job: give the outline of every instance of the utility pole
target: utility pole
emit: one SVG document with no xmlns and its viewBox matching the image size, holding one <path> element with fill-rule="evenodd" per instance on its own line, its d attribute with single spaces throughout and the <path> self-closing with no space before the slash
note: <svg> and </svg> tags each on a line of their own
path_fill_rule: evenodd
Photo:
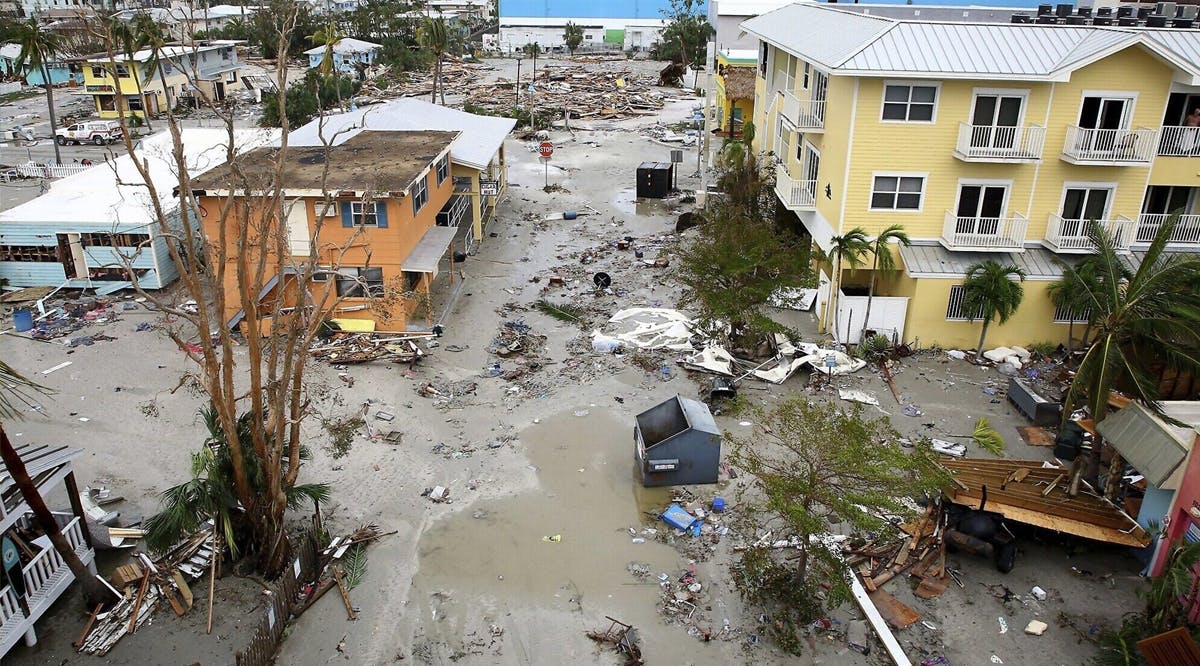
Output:
<svg viewBox="0 0 1200 666">
<path fill-rule="evenodd" d="M 521 87 L 520 79 L 521 65 L 522 59 L 520 55 L 518 55 L 517 60 L 517 70 L 515 92 L 516 93 L 515 106 L 518 107 L 520 106 L 520 85 Z"/>
</svg>

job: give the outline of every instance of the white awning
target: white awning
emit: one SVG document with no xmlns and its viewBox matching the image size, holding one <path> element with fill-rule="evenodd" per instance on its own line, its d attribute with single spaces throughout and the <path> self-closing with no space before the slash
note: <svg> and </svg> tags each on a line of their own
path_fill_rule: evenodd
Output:
<svg viewBox="0 0 1200 666">
<path fill-rule="evenodd" d="M 431 273 L 432 277 L 436 277 L 440 260 L 447 251 L 458 228 L 450 227 L 433 226 L 427 231 L 402 264 L 402 270 L 408 272 Z"/>
</svg>

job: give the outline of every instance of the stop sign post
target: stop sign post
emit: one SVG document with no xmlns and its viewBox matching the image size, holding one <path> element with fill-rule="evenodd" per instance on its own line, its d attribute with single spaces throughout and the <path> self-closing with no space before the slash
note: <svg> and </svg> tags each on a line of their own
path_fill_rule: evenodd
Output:
<svg viewBox="0 0 1200 666">
<path fill-rule="evenodd" d="M 538 151 L 545 168 L 545 183 L 544 187 L 548 189 L 548 163 L 554 151 L 554 146 L 552 142 L 548 141 L 543 141 L 539 144 Z"/>
</svg>

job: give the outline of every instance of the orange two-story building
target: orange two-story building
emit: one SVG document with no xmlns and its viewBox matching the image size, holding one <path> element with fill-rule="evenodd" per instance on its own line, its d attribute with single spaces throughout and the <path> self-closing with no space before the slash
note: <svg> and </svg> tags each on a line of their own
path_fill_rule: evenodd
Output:
<svg viewBox="0 0 1200 666">
<path fill-rule="evenodd" d="M 436 216 L 453 194 L 449 152 L 458 132 L 436 131 L 364 131 L 339 145 L 288 147 L 281 163 L 285 218 L 281 223 L 263 224 L 262 208 L 269 204 L 270 180 L 279 164 L 280 148 L 259 148 L 192 180 L 192 189 L 199 202 L 209 244 L 219 243 L 221 219 L 228 220 L 227 227 L 244 214 L 253 220 L 250 247 L 238 252 L 236 235 L 227 228 L 224 319 L 231 327 L 240 324 L 244 314 L 238 292 L 236 261 L 253 268 L 260 253 L 274 247 L 272 232 L 285 234 L 289 256 L 283 263 L 283 276 L 278 275 L 280 262 L 269 260 L 267 278 L 256 301 L 260 313 L 297 305 L 296 275 L 312 275 L 305 288 L 314 303 L 337 303 L 332 317 L 342 320 L 370 320 L 359 325 L 369 329 L 391 331 L 419 330 L 431 325 L 430 290 L 446 259 L 455 228 L 436 226 Z M 221 253 L 210 249 L 210 265 L 220 261 Z"/>
</svg>

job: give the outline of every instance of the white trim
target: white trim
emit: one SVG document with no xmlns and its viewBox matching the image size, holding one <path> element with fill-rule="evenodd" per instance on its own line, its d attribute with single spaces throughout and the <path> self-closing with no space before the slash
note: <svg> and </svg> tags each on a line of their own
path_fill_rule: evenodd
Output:
<svg viewBox="0 0 1200 666">
<path fill-rule="evenodd" d="M 846 208 L 849 196 L 848 194 L 850 177 L 850 169 L 852 162 L 855 139 L 855 132 L 858 116 L 857 116 L 859 92 L 861 80 L 856 78 L 854 82 L 854 86 L 851 107 L 851 115 L 847 143 L 842 188 L 840 193 L 841 201 L 838 223 L 838 231 L 839 235 L 846 215 Z M 870 202 L 868 198 L 868 206 Z"/>
<path fill-rule="evenodd" d="M 929 172 L 895 172 L 882 171 L 878 172 L 872 172 L 871 177 L 872 181 L 871 188 L 868 193 L 868 212 L 899 213 L 919 213 L 923 211 L 929 178 Z M 880 177 L 894 177 L 898 179 L 909 178 L 921 178 L 920 205 L 916 209 L 906 208 L 874 208 L 872 202 L 875 192 L 875 180 Z M 899 192 L 899 179 L 897 185 L 897 195 Z"/>
<path fill-rule="evenodd" d="M 1040 159 L 1035 163 L 1032 181 L 1030 185 L 1029 194 L 1026 210 L 1027 214 L 1032 214 L 1035 195 L 1038 185 L 1040 174 L 1040 167 L 1043 165 Z M 1056 83 L 1051 83 L 1047 97 L 1044 121 L 1042 126 L 1048 128 L 1050 127 L 1051 110 L 1056 89 Z"/>
<path fill-rule="evenodd" d="M 1117 182 L 1065 181 L 1062 188 L 1059 205 L 1055 214 L 1061 217 L 1064 211 L 1065 197 L 1068 190 L 1073 189 L 1100 190 L 1108 190 L 1109 194 L 1105 202 L 1105 209 L 1101 219 L 1111 219 L 1113 202 L 1115 201 L 1118 184 Z"/>
<path fill-rule="evenodd" d="M 941 98 L 941 81 L 905 80 L 901 79 L 893 80 L 889 79 L 883 81 L 879 118 L 879 122 L 883 124 L 913 124 L 936 125 L 938 117 L 938 109 Z M 910 90 L 907 105 L 906 119 L 902 120 L 887 119 L 883 117 L 886 104 L 889 104 L 886 98 L 888 86 L 907 86 Z M 930 120 L 912 120 L 907 118 L 911 111 L 912 103 L 911 99 L 913 87 L 935 88 L 935 95 L 933 103 L 932 116 Z M 924 101 L 917 104 L 925 105 Z"/>
<path fill-rule="evenodd" d="M 1087 98 L 1098 98 L 1102 101 L 1107 100 L 1122 100 L 1128 102 L 1124 106 L 1120 129 L 1125 130 L 1132 128 L 1132 123 L 1139 93 L 1135 91 L 1084 90 L 1081 94 L 1074 121 L 1072 125 L 1079 126 L 1083 105 Z"/>
<path fill-rule="evenodd" d="M 1011 179 L 991 179 L 969 178 L 959 178 L 957 182 L 957 187 L 954 205 L 952 210 L 957 217 L 963 186 L 979 187 L 983 188 L 988 187 L 1003 187 L 1005 191 L 1002 206 L 999 217 L 1004 218 L 1010 217 L 1008 214 L 1011 198 L 1014 188 L 1014 181 Z"/>
<path fill-rule="evenodd" d="M 968 119 L 968 123 L 973 125 L 977 101 L 980 96 L 1009 97 L 1020 97 L 1022 101 L 1017 126 L 1024 127 L 1026 115 L 1029 105 L 1029 98 L 1033 89 L 975 87 L 972 92 L 972 97 Z"/>
</svg>

